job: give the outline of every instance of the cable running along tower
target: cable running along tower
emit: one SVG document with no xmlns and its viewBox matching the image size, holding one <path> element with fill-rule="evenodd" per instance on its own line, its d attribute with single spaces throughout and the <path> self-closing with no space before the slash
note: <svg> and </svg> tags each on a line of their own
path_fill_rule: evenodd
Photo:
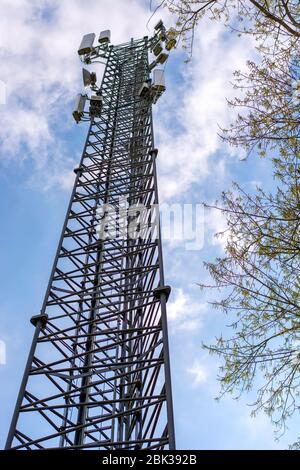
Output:
<svg viewBox="0 0 300 470">
<path fill-rule="evenodd" d="M 170 291 L 164 280 L 161 241 L 156 207 L 158 203 L 156 171 L 156 151 L 153 140 L 152 106 L 165 89 L 163 71 L 157 67 L 167 60 L 169 52 L 176 43 L 173 29 L 167 31 L 161 21 L 156 25 L 154 36 L 115 46 L 110 45 L 110 31 L 103 31 L 94 47 L 95 33 L 84 35 L 78 53 L 85 65 L 99 61 L 106 62 L 101 86 L 97 87 L 97 75 L 83 68 L 84 84 L 91 87 L 92 96 L 78 95 L 73 115 L 76 121 L 89 121 L 89 130 L 80 164 L 75 170 L 76 178 L 44 302 L 40 314 L 31 318 L 35 331 L 6 444 L 7 449 L 30 449 L 59 448 L 113 450 L 132 449 L 174 449 L 175 445 L 167 325 L 166 305 Z M 152 64 L 148 62 L 149 52 L 153 57 Z"/>
</svg>

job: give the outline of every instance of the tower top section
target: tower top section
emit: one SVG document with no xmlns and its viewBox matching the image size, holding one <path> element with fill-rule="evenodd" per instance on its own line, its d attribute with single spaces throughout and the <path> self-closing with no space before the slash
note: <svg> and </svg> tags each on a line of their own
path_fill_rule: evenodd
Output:
<svg viewBox="0 0 300 470">
<path fill-rule="evenodd" d="M 166 89 L 165 84 L 164 67 L 169 57 L 170 51 L 176 47 L 177 39 L 178 34 L 174 28 L 167 29 L 161 19 L 155 26 L 152 37 L 146 36 L 139 40 L 132 40 L 124 44 L 114 45 L 111 44 L 111 31 L 107 30 L 101 31 L 96 42 L 96 33 L 90 33 L 84 34 L 78 49 L 78 55 L 85 66 L 95 63 L 101 63 L 106 65 L 107 61 L 112 54 L 116 53 L 124 48 L 135 48 L 138 44 L 142 42 L 151 55 L 150 63 L 147 64 L 149 76 L 142 85 L 139 91 L 139 95 L 142 99 L 146 99 L 152 103 L 156 103 L 159 98 Z M 88 93 L 82 94 L 78 94 L 76 98 L 73 116 L 76 122 L 87 121 L 92 117 L 99 117 L 103 104 L 101 88 L 97 86 L 97 78 L 96 73 L 83 68 L 83 83 L 85 88 L 89 87 L 93 93 L 89 98 Z M 89 112 L 85 112 L 86 103 L 90 101 Z M 120 62 L 120 68 L 119 73 L 122 74 L 123 66 Z"/>
<path fill-rule="evenodd" d="M 111 30 L 100 31 L 97 43 L 95 43 L 96 35 L 95 33 L 88 33 L 83 36 L 78 50 L 78 54 L 82 62 L 86 64 L 91 64 L 100 58 L 103 59 L 107 59 L 110 50 L 114 47 L 120 47 L 127 46 L 129 43 L 122 44 L 115 46 L 111 44 Z M 178 32 L 173 28 L 166 28 L 162 20 L 161 20 L 155 25 L 153 34 L 151 38 L 144 37 L 148 39 L 148 45 L 149 49 L 153 54 L 155 59 L 149 66 L 151 70 L 157 65 L 165 63 L 169 56 L 169 52 L 176 47 Z"/>
</svg>

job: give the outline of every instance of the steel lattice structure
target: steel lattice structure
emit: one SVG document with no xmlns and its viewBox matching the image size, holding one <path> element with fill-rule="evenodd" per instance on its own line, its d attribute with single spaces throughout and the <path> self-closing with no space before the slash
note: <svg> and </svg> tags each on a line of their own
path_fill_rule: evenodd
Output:
<svg viewBox="0 0 300 470">
<path fill-rule="evenodd" d="M 101 87 L 103 104 L 100 116 L 92 116 L 80 166 L 75 170 L 76 178 L 41 314 L 30 319 L 36 328 L 10 429 L 6 448 L 21 449 L 57 448 L 114 450 L 121 449 L 175 449 L 166 310 L 166 304 L 170 288 L 165 287 L 159 224 L 150 223 L 148 211 L 139 215 L 139 235 L 135 237 L 99 237 L 99 223 L 102 228 L 106 226 L 99 216 L 99 207 L 117 207 L 121 197 L 127 197 L 129 208 L 141 204 L 148 208 L 158 203 L 156 171 L 156 151 L 153 144 L 152 101 L 140 96 L 138 91 L 149 78 L 148 54 L 150 41 L 146 38 L 117 46 L 109 46 L 104 54 L 107 61 Z M 137 218 L 128 211 L 127 221 Z"/>
</svg>

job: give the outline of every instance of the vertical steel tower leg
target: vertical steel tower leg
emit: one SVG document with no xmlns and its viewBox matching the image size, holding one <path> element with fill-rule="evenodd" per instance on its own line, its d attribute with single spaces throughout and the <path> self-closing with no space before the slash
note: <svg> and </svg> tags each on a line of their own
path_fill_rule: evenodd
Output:
<svg viewBox="0 0 300 470">
<path fill-rule="evenodd" d="M 151 101 L 138 92 L 149 76 L 147 37 L 118 46 L 110 46 L 102 84 L 103 108 L 100 116 L 92 118 L 80 165 L 76 170 L 76 178 L 43 306 L 40 315 L 31 319 L 36 328 L 5 448 L 24 449 L 58 448 L 114 450 L 119 449 L 152 449 L 175 448 L 174 427 L 166 307 L 169 289 L 164 283 L 162 252 L 159 224 L 151 224 L 147 210 L 158 203 L 158 198 Z M 107 229 L 114 215 L 120 215 L 125 200 L 126 209 L 126 227 L 133 225 L 138 227 L 136 237 L 129 230 L 112 237 Z"/>
</svg>

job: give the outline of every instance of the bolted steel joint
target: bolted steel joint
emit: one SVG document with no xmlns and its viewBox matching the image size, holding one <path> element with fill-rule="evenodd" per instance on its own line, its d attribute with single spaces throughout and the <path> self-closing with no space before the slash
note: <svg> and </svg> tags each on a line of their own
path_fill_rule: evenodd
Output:
<svg viewBox="0 0 300 470">
<path fill-rule="evenodd" d="M 165 286 L 160 286 L 154 289 L 153 292 L 155 298 L 160 299 L 161 295 L 165 295 L 166 297 L 166 301 L 168 301 L 171 291 L 171 287 L 167 285 Z"/>
<path fill-rule="evenodd" d="M 48 315 L 46 314 L 42 314 L 38 315 L 32 316 L 30 320 L 31 324 L 35 326 L 35 328 L 40 321 L 41 327 L 42 329 L 46 327 L 47 322 L 48 318 Z"/>
<path fill-rule="evenodd" d="M 149 155 L 153 157 L 154 158 L 156 158 L 158 153 L 158 149 L 157 148 L 153 148 L 155 149 L 151 149 L 149 152 Z"/>
<path fill-rule="evenodd" d="M 83 170 L 83 168 L 81 167 L 77 167 L 73 170 L 76 175 L 79 174 L 81 177 Z"/>
</svg>

